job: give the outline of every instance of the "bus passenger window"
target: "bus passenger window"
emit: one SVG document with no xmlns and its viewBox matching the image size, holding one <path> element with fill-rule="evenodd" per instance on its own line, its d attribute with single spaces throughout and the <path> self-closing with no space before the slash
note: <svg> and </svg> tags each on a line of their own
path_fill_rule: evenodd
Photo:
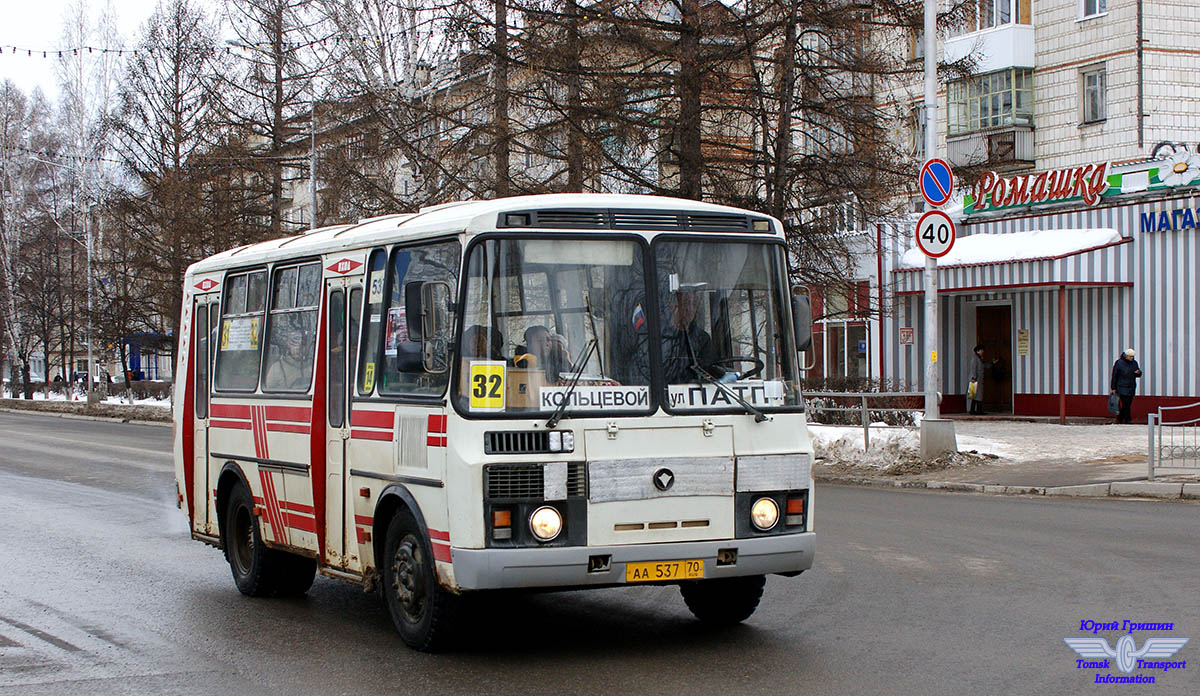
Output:
<svg viewBox="0 0 1200 696">
<path fill-rule="evenodd" d="M 455 241 L 410 248 L 397 248 L 392 255 L 388 281 L 389 295 L 384 320 L 382 368 L 379 378 L 379 393 L 386 394 L 437 395 L 443 393 L 448 380 L 448 371 L 427 372 L 423 360 L 423 346 L 431 342 L 436 362 L 448 366 L 452 320 L 440 327 L 441 336 L 423 336 L 422 313 L 439 310 L 439 315 L 448 317 L 451 301 L 448 293 L 424 293 L 422 287 L 429 283 L 437 283 L 439 288 L 456 288 L 461 245 Z M 440 298 L 439 307 L 423 307 L 422 303 L 430 296 Z"/>
<path fill-rule="evenodd" d="M 256 271 L 230 276 L 227 280 L 216 349 L 217 355 L 215 375 L 216 388 L 220 390 L 255 391 L 258 382 L 261 346 L 261 336 L 265 298 L 265 271 Z"/>
<path fill-rule="evenodd" d="M 275 269 L 264 362 L 263 390 L 281 392 L 307 392 L 311 383 L 318 315 L 320 266 L 316 263 Z"/>
<path fill-rule="evenodd" d="M 344 421 L 345 401 L 345 382 L 346 348 L 345 295 L 343 290 L 337 289 L 330 294 L 328 328 L 329 355 L 328 360 L 328 415 L 330 427 L 341 427 Z"/>
<path fill-rule="evenodd" d="M 363 347 L 361 356 L 362 362 L 358 370 L 358 385 L 359 393 L 365 396 L 370 394 L 374 391 L 377 379 L 377 359 L 382 329 L 382 312 L 385 276 L 384 270 L 385 256 L 383 250 L 375 250 L 371 255 L 369 263 L 369 274 L 367 280 L 368 293 L 366 312 L 366 325 L 363 332 Z"/>
<path fill-rule="evenodd" d="M 195 326 L 195 348 L 192 360 L 195 366 L 195 417 L 201 419 L 207 418 L 208 410 L 209 388 L 208 384 L 209 354 L 209 315 L 207 306 L 197 304 L 195 308 L 194 318 Z"/>
</svg>

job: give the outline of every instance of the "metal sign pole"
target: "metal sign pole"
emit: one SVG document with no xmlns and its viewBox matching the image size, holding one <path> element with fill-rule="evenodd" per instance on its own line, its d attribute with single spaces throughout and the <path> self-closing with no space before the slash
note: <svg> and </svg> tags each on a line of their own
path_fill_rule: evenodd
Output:
<svg viewBox="0 0 1200 696">
<path fill-rule="evenodd" d="M 927 459 L 957 450 L 953 422 L 940 420 L 938 397 L 937 343 L 938 337 L 937 272 L 937 259 L 927 254 L 924 278 L 924 375 L 925 413 L 921 428 L 921 455 Z M 925 161 L 936 157 L 937 145 L 937 132 L 936 13 L 937 9 L 936 0 L 924 0 L 924 99 L 925 121 Z M 933 206 L 927 201 L 925 211 L 933 210 Z"/>
</svg>

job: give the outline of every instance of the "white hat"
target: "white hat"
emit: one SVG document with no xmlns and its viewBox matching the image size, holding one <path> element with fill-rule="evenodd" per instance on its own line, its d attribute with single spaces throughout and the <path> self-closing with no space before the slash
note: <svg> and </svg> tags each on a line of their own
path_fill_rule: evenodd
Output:
<svg viewBox="0 0 1200 696">
<path fill-rule="evenodd" d="M 1135 350 L 1131 348 L 1127 348 L 1124 352 L 1124 354 L 1132 358 L 1136 355 Z"/>
</svg>

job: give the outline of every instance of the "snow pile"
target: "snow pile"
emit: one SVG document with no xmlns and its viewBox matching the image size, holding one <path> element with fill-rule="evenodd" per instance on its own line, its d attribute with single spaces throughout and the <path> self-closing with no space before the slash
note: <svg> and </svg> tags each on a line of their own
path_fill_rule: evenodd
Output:
<svg viewBox="0 0 1200 696">
<path fill-rule="evenodd" d="M 918 428 L 897 427 L 881 423 L 873 423 L 870 428 L 870 452 L 864 449 L 863 429 L 859 426 L 832 426 L 812 424 L 808 426 L 816 457 L 821 458 L 824 465 L 844 465 L 883 469 L 887 469 L 899 463 L 920 457 L 920 433 Z M 958 435 L 957 439 L 959 452 L 973 452 L 978 454 L 1004 456 L 1009 448 L 1003 444 L 987 437 Z"/>
<path fill-rule="evenodd" d="M 171 404 L 170 399 L 163 399 L 148 398 L 144 399 L 134 399 L 132 405 L 141 406 L 151 406 L 163 408 L 170 408 Z M 130 405 L 128 399 L 120 396 L 109 396 L 103 402 L 103 404 L 125 406 Z"/>
<path fill-rule="evenodd" d="M 908 428 L 888 426 L 882 423 L 870 427 L 870 452 L 864 451 L 864 434 L 861 426 L 844 426 L 808 425 L 816 457 L 823 458 L 825 464 L 845 464 L 883 469 L 887 468 L 906 456 L 915 456 L 920 452 L 919 432 Z"/>
<path fill-rule="evenodd" d="M 1034 230 L 1007 234 L 975 234 L 956 239 L 950 252 L 938 259 L 939 266 L 1010 262 L 1022 260 L 1062 256 L 1118 242 L 1123 238 L 1116 229 L 1109 228 L 1083 229 Z M 926 258 L 919 248 L 915 247 L 905 250 L 896 268 L 924 268 Z"/>
</svg>

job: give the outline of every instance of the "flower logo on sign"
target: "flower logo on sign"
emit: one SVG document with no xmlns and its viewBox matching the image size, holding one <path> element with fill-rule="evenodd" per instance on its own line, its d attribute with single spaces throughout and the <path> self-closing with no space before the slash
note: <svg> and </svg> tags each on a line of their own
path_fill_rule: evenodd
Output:
<svg viewBox="0 0 1200 696">
<path fill-rule="evenodd" d="M 1162 163 L 1159 168 L 1159 178 L 1165 186 L 1180 186 L 1189 184 L 1200 176 L 1200 154 L 1195 154 L 1184 148 L 1179 148 Z"/>
</svg>

